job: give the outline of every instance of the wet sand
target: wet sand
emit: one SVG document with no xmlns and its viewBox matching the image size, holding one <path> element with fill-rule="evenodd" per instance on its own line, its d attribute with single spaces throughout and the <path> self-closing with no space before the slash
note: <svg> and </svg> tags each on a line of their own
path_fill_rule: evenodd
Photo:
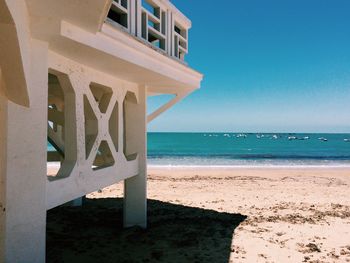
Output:
<svg viewBox="0 0 350 263">
<path fill-rule="evenodd" d="M 220 169 L 216 168 L 202 169 L 197 168 L 189 169 L 150 168 L 148 172 L 149 226 L 147 230 L 136 228 L 123 230 L 122 225 L 122 183 L 114 185 L 88 195 L 84 206 L 80 208 L 62 207 L 51 210 L 48 214 L 48 262 L 122 262 L 350 262 L 350 168 L 252 168 Z"/>
</svg>

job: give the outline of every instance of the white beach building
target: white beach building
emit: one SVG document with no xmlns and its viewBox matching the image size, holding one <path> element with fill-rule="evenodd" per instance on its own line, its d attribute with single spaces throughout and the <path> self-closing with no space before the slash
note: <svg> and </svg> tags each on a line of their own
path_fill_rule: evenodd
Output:
<svg viewBox="0 0 350 263">
<path fill-rule="evenodd" d="M 117 182 L 124 180 L 124 226 L 146 226 L 146 127 L 149 122 L 200 86 L 202 75 L 189 67 L 184 60 L 188 50 L 188 32 L 192 23 L 168 0 L 0 0 L 0 262 L 45 262 L 46 211 L 60 205 Z M 147 96 L 174 94 L 173 99 L 148 116 L 146 112 Z M 57 173 L 52 171 L 57 166 Z"/>
</svg>

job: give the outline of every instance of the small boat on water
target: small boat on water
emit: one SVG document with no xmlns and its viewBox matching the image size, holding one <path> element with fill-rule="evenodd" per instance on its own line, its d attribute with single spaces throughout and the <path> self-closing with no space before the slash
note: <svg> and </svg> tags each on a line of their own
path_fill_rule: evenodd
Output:
<svg viewBox="0 0 350 263">
<path fill-rule="evenodd" d="M 317 139 L 320 139 L 318 140 L 324 141 L 328 141 L 328 139 L 323 137 L 321 137 Z"/>
<path fill-rule="evenodd" d="M 245 134 L 239 134 L 235 137 L 239 138 L 243 137 L 241 138 L 247 138 L 247 135 Z"/>
<path fill-rule="evenodd" d="M 295 136 L 288 136 L 288 140 L 296 140 L 299 139 Z"/>
<path fill-rule="evenodd" d="M 345 142 L 350 142 L 350 139 L 344 139 Z"/>
<path fill-rule="evenodd" d="M 277 135 L 273 135 L 272 138 L 274 139 L 278 139 L 278 136 Z"/>
</svg>

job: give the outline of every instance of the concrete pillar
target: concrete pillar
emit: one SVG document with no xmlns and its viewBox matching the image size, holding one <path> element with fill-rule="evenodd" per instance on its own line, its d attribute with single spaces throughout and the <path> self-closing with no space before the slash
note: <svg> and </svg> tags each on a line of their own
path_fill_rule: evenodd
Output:
<svg viewBox="0 0 350 263">
<path fill-rule="evenodd" d="M 138 103 L 129 108 L 126 108 L 124 115 L 128 124 L 125 129 L 126 133 L 126 144 L 127 152 L 131 153 L 136 152 L 138 153 L 139 161 L 139 174 L 124 181 L 124 226 L 128 227 L 136 225 L 145 228 L 147 227 L 147 186 L 146 182 L 147 178 L 147 152 L 146 154 L 147 147 L 146 106 L 146 87 L 140 85 L 139 90 Z"/>
<path fill-rule="evenodd" d="M 45 262 L 46 205 L 46 166 L 47 92 L 47 45 L 42 42 L 32 40 L 30 74 L 27 83 L 30 104 L 29 108 L 17 105 L 10 101 L 5 96 L 0 96 L 0 205 L 1 209 L 0 216 L 0 262 L 17 262 L 36 263 Z"/>
</svg>

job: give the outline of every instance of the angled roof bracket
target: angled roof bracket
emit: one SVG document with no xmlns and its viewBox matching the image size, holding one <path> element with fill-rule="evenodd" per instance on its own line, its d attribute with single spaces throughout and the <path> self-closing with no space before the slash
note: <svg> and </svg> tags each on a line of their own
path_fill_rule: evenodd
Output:
<svg viewBox="0 0 350 263">
<path fill-rule="evenodd" d="M 184 98 L 189 95 L 192 91 L 185 91 L 187 92 L 182 92 L 174 95 L 176 96 L 168 102 L 159 107 L 159 108 L 151 113 L 147 116 L 147 123 L 149 123 L 159 116 L 159 115 L 163 113 L 169 109 Z"/>
</svg>

